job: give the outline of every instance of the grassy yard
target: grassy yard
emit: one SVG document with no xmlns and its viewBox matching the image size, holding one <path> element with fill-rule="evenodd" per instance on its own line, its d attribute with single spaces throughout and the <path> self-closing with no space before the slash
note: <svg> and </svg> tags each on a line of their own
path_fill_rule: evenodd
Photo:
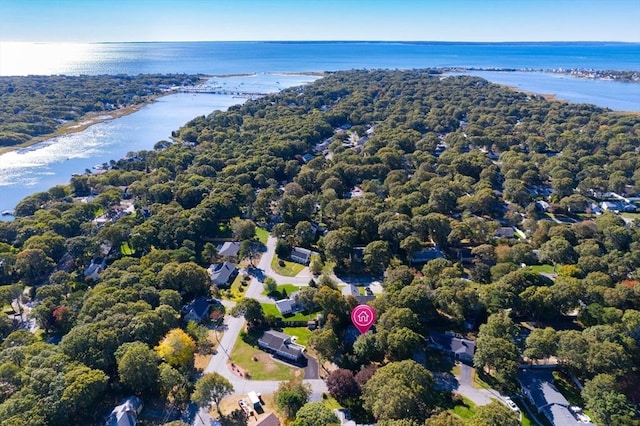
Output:
<svg viewBox="0 0 640 426">
<path fill-rule="evenodd" d="M 277 300 L 281 299 L 287 295 L 287 296 L 294 292 L 298 291 L 299 287 L 292 284 L 283 284 L 277 286 L 277 291 L 269 294 L 266 291 L 266 290 L 261 293 Z"/>
<path fill-rule="evenodd" d="M 481 374 L 478 374 L 478 370 L 474 368 L 473 368 L 471 373 L 472 377 L 472 383 L 471 383 L 474 388 L 481 389 L 493 389 L 493 387 L 483 379 Z"/>
<path fill-rule="evenodd" d="M 625 212 L 621 213 L 621 216 L 628 219 L 634 220 L 634 222 L 638 222 L 640 219 L 640 213 L 636 213 Z"/>
<path fill-rule="evenodd" d="M 332 410 L 335 409 L 339 409 L 343 408 L 341 404 L 334 398 L 330 396 L 325 397 L 327 398 L 323 398 L 323 402 L 326 407 Z"/>
<path fill-rule="evenodd" d="M 290 366 L 283 362 L 274 359 L 267 353 L 247 343 L 241 338 L 237 340 L 231 354 L 230 360 L 249 374 L 252 380 L 272 380 L 285 381 L 296 377 L 303 378 L 304 370 Z"/>
<path fill-rule="evenodd" d="M 284 267 L 280 266 L 280 260 L 275 255 L 272 260 L 271 265 L 272 269 L 278 274 L 283 276 L 292 277 L 296 276 L 300 272 L 304 269 L 305 266 L 294 262 L 284 261 Z"/>
<path fill-rule="evenodd" d="M 311 336 L 312 331 L 305 327 L 283 327 L 283 332 L 288 335 L 297 337 L 296 343 L 302 345 L 306 347 L 308 346 L 308 341 L 310 334 Z"/>
<path fill-rule="evenodd" d="M 536 272 L 541 273 L 547 273 L 551 274 L 554 273 L 554 269 L 553 265 L 545 264 L 541 265 L 533 265 L 529 266 L 530 269 Z"/>
<path fill-rule="evenodd" d="M 96 210 L 95 215 L 96 218 L 104 214 L 105 213 L 105 209 L 102 207 L 101 207 Z"/>
<path fill-rule="evenodd" d="M 263 244 L 266 245 L 268 239 L 269 233 L 268 231 L 262 228 L 260 228 L 256 227 L 256 236 L 259 241 Z"/>
<path fill-rule="evenodd" d="M 277 308 L 275 304 L 269 303 L 260 303 L 266 316 L 271 315 L 278 318 L 282 318 L 288 321 L 306 321 L 311 320 L 315 318 L 317 313 L 311 313 L 307 314 L 299 312 L 292 316 L 283 317 L 279 310 Z"/>
<path fill-rule="evenodd" d="M 232 300 L 237 301 L 241 300 L 244 296 L 244 291 L 245 287 L 240 286 L 243 280 L 243 274 L 238 274 L 229 288 L 230 295 L 229 299 Z M 242 291 L 241 290 L 242 287 Z"/>
<path fill-rule="evenodd" d="M 476 406 L 470 399 L 463 397 L 463 401 L 461 404 L 457 404 L 450 410 L 454 413 L 464 419 L 468 419 L 472 417 L 475 413 L 475 408 Z"/>
<path fill-rule="evenodd" d="M 528 413 L 520 403 L 519 405 L 516 401 L 516 403 L 519 407 L 521 411 L 522 416 L 521 417 L 521 425 L 524 426 L 534 426 L 537 424 L 529 417 Z"/>
</svg>

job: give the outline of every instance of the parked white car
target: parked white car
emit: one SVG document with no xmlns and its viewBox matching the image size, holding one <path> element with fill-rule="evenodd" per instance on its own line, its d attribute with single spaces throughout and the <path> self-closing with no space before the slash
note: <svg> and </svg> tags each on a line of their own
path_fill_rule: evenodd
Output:
<svg viewBox="0 0 640 426">
<path fill-rule="evenodd" d="M 569 408 L 570 410 L 580 422 L 584 423 L 588 423 L 592 421 L 591 420 L 590 417 L 583 412 L 581 407 L 574 406 L 570 406 Z"/>
<path fill-rule="evenodd" d="M 504 401 L 509 408 L 515 412 L 520 412 L 520 409 L 510 397 L 506 397 L 505 396 Z"/>
</svg>

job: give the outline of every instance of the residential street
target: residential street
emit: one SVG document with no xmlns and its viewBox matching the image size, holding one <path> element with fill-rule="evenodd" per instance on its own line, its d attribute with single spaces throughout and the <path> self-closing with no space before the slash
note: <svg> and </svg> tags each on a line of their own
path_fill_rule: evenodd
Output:
<svg viewBox="0 0 640 426">
<path fill-rule="evenodd" d="M 243 379 L 232 373 L 228 367 L 229 353 L 233 347 L 244 326 L 244 319 L 226 315 L 224 319 L 225 330 L 223 336 L 220 340 L 217 353 L 213 355 L 203 373 L 217 372 L 229 380 L 234 388 L 234 395 L 244 395 L 251 391 L 266 394 L 273 393 L 278 386 L 279 381 L 260 381 Z M 286 277 L 275 274 L 271 267 L 271 260 L 275 254 L 275 247 L 276 239 L 270 236 L 267 245 L 267 250 L 262 256 L 257 268 L 262 271 L 263 277 L 269 276 L 274 278 L 279 283 L 292 283 L 296 285 L 307 285 L 311 276 L 307 267 L 296 277 Z M 318 401 L 322 399 L 322 393 L 327 391 L 326 385 L 323 380 L 317 379 L 303 380 L 312 387 L 311 401 Z M 265 297 L 261 294 L 263 290 L 263 285 L 254 275 L 245 293 L 245 297 L 261 300 Z M 192 424 L 196 426 L 210 426 L 213 421 L 206 410 L 200 409 Z M 224 301 L 225 306 L 229 309 L 235 303 Z"/>
</svg>

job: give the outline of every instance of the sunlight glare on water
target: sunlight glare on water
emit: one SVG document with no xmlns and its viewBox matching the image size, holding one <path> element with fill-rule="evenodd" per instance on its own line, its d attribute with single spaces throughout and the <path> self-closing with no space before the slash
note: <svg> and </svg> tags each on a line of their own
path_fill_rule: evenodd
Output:
<svg viewBox="0 0 640 426">
<path fill-rule="evenodd" d="M 96 45 L 76 43 L 37 43 L 15 42 L 0 42 L 0 75 L 27 75 L 33 73 L 34 68 L 40 70 L 42 74 L 60 74 L 67 73 L 79 63 L 93 60 L 97 52 Z"/>
</svg>

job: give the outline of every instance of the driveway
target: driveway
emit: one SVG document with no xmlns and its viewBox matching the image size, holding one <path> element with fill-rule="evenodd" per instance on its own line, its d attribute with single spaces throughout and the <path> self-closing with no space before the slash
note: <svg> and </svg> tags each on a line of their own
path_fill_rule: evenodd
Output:
<svg viewBox="0 0 640 426">
<path fill-rule="evenodd" d="M 317 360 L 305 354 L 305 358 L 307 359 L 307 364 L 304 370 L 304 375 L 305 379 L 311 380 L 315 380 L 319 379 L 319 366 Z"/>
<path fill-rule="evenodd" d="M 460 367 L 460 375 L 454 375 L 448 372 L 434 373 L 436 388 L 442 391 L 448 391 L 455 392 L 469 399 L 478 406 L 490 404 L 494 399 L 504 402 L 504 396 L 494 389 L 478 388 L 474 387 L 473 382 L 473 367 L 462 363 L 457 363 Z"/>
<path fill-rule="evenodd" d="M 468 398 L 477 405 L 486 405 L 492 402 L 493 398 L 498 398 L 488 390 L 483 388 L 475 388 L 473 385 L 473 368 L 460 362 L 460 375 L 458 378 L 458 387 L 454 391 Z"/>
<path fill-rule="evenodd" d="M 234 386 L 234 394 L 239 395 L 246 394 L 251 391 L 266 394 L 273 393 L 281 381 L 258 381 L 241 378 L 231 372 L 228 367 L 229 353 L 233 348 L 240 333 L 244 327 L 244 319 L 227 315 L 224 319 L 225 331 L 223 336 L 219 341 L 219 349 L 212 357 L 203 373 L 217 372 L 227 379 Z M 305 370 L 305 382 L 311 386 L 312 392 L 310 401 L 321 401 L 323 393 L 327 392 L 327 387 L 323 380 L 318 379 L 318 363 L 308 357 L 308 364 Z M 198 426 L 210 426 L 213 421 L 206 410 L 200 409 L 193 419 L 192 424 Z M 255 277 L 251 282 L 245 293 L 247 297 L 254 297 L 262 292 L 262 284 Z"/>
</svg>

